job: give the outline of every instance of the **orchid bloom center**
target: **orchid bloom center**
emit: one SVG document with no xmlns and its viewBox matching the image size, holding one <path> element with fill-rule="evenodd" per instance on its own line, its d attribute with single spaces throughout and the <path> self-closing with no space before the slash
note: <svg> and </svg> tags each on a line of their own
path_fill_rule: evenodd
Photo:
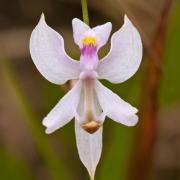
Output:
<svg viewBox="0 0 180 180">
<path fill-rule="evenodd" d="M 97 42 L 95 37 L 91 36 L 88 36 L 84 37 L 82 41 L 83 45 L 82 49 L 81 50 L 81 54 L 84 56 L 91 58 L 95 55 L 97 54 Z"/>
<path fill-rule="evenodd" d="M 87 77 L 91 77 L 92 78 L 96 77 L 95 72 L 98 65 L 98 61 L 99 61 L 97 53 L 98 50 L 97 45 L 97 41 L 96 37 L 95 37 L 91 35 L 87 35 L 89 36 L 85 36 L 82 40 L 82 43 L 83 45 L 81 49 L 80 65 L 81 69 L 81 77 L 83 77 L 83 79 Z"/>
<path fill-rule="evenodd" d="M 86 36 L 83 40 L 83 44 L 84 46 L 91 45 L 96 46 L 96 38 L 92 36 Z"/>
</svg>

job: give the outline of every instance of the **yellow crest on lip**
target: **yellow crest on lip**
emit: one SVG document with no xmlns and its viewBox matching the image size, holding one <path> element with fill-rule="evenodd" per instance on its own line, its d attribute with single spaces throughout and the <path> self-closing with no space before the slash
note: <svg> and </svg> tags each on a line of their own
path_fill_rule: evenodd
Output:
<svg viewBox="0 0 180 180">
<path fill-rule="evenodd" d="M 92 36 L 88 36 L 84 38 L 83 41 L 83 45 L 87 45 L 91 44 L 95 46 L 96 44 L 96 38 L 95 38 Z"/>
</svg>

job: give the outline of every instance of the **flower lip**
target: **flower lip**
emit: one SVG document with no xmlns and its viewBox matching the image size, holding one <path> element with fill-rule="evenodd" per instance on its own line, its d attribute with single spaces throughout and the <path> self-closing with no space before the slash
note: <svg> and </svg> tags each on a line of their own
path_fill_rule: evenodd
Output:
<svg viewBox="0 0 180 180">
<path fill-rule="evenodd" d="M 82 128 L 86 131 L 91 134 L 95 133 L 103 124 L 105 117 L 105 113 L 103 112 L 100 113 L 102 114 L 96 115 L 92 112 L 90 111 L 88 112 L 83 116 L 82 117 L 78 115 L 77 117 L 81 119 L 78 119 L 81 121 L 78 121 L 82 123 L 80 123 Z"/>
<path fill-rule="evenodd" d="M 96 56 L 97 48 L 93 43 L 89 43 L 91 44 L 86 45 L 85 44 L 81 50 L 81 55 L 91 57 L 93 57 L 95 54 Z"/>
<path fill-rule="evenodd" d="M 101 123 L 95 121 L 92 121 L 85 123 L 80 126 L 86 131 L 91 134 L 95 133 L 102 125 Z"/>
</svg>

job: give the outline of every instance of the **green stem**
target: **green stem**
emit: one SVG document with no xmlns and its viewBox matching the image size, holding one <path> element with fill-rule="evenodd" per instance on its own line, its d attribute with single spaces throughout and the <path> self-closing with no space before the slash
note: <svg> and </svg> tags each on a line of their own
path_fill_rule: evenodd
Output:
<svg viewBox="0 0 180 180">
<path fill-rule="evenodd" d="M 83 17 L 83 21 L 88 25 L 89 25 L 89 21 L 88 10 L 87 0 L 81 0 L 82 12 Z"/>
<path fill-rule="evenodd" d="M 11 65 L 6 58 L 1 58 L 0 56 L 0 66 L 7 84 L 8 88 L 13 96 L 13 99 L 14 97 L 17 108 L 18 108 L 31 131 L 33 139 L 36 145 L 37 150 L 41 156 L 46 166 L 48 171 L 49 171 L 52 178 L 52 180 L 66 179 L 70 179 L 69 175 L 65 169 L 65 168 L 61 162 L 57 157 L 56 153 L 54 151 L 51 147 L 44 133 L 40 124 L 39 119 L 34 113 L 27 98 L 24 93 L 17 78 L 15 73 L 12 68 Z"/>
</svg>

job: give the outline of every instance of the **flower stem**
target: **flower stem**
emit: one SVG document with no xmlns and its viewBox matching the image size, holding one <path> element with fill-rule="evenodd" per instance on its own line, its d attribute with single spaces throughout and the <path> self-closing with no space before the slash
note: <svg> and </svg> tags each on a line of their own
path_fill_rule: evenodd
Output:
<svg viewBox="0 0 180 180">
<path fill-rule="evenodd" d="M 144 180 L 148 179 L 150 170 L 152 166 L 152 159 L 154 147 L 157 136 L 157 116 L 158 108 L 157 106 L 158 102 L 158 98 L 159 86 L 161 82 L 162 74 L 161 70 L 163 65 L 164 47 L 165 43 L 168 19 L 172 6 L 173 0 L 167 0 L 161 13 L 160 20 L 150 46 L 150 52 L 154 52 L 147 57 L 146 63 L 145 70 L 146 77 L 143 82 L 143 89 L 141 107 L 141 112 L 140 116 L 143 121 L 139 121 L 142 123 L 139 126 L 137 134 L 136 151 L 134 151 L 134 159 L 132 165 L 132 172 L 128 178 L 129 180 L 133 179 Z"/>
<path fill-rule="evenodd" d="M 82 10 L 83 19 L 84 23 L 87 23 L 85 24 L 89 25 L 89 20 L 88 11 L 87 0 L 81 0 L 81 4 Z"/>
</svg>

